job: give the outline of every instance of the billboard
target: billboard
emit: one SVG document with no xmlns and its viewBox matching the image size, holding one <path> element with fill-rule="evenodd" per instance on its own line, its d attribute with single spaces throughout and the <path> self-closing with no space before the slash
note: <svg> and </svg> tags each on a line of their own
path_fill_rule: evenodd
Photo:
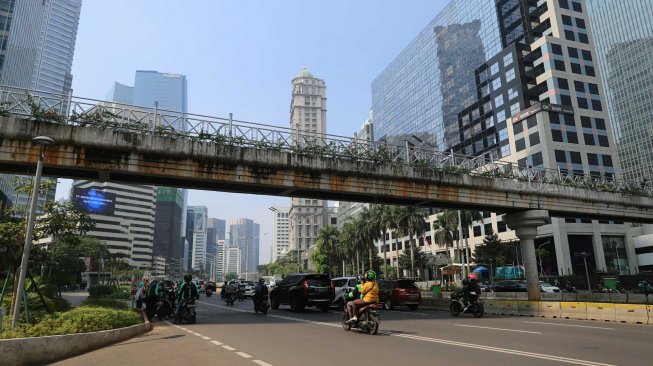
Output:
<svg viewBox="0 0 653 366">
<path fill-rule="evenodd" d="M 112 215 L 114 214 L 116 194 L 107 192 L 93 188 L 80 188 L 74 187 L 72 195 L 72 201 L 78 205 L 83 210 L 90 214 L 107 215 Z"/>
</svg>

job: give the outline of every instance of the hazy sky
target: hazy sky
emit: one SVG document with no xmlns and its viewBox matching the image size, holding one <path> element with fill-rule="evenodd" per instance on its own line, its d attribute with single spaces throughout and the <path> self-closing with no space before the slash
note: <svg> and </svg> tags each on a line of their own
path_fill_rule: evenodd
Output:
<svg viewBox="0 0 653 366">
<path fill-rule="evenodd" d="M 136 69 L 185 74 L 188 80 L 188 112 L 216 116 L 227 116 L 231 111 L 237 119 L 288 127 L 292 79 L 302 66 L 308 67 L 315 77 L 325 80 L 327 87 L 327 133 L 353 137 L 368 116 L 371 105 L 371 82 L 438 13 L 449 0 L 339 0 L 321 1 L 277 0 L 191 0 L 84 0 L 82 9 L 73 65 L 73 94 L 77 96 L 104 100 L 114 80 L 132 86 Z M 261 264 L 269 261 L 272 238 L 272 213 L 269 206 L 289 206 L 291 199 L 282 197 L 245 195 L 200 191 L 189 191 L 189 205 L 206 205 L 210 216 L 227 220 L 244 217 L 253 220 L 261 225 L 261 251 Z M 71 181 L 64 181 L 58 188 L 57 197 L 67 197 Z"/>
</svg>

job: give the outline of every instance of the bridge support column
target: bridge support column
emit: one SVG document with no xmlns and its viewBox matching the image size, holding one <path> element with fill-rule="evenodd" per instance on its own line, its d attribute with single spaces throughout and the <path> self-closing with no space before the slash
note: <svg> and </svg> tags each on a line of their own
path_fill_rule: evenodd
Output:
<svg viewBox="0 0 653 366">
<path fill-rule="evenodd" d="M 535 250 L 534 241 L 538 233 L 538 227 L 544 225 L 549 217 L 548 211 L 544 210 L 529 210 L 505 215 L 504 221 L 509 228 L 515 230 L 517 236 L 520 240 L 525 271 L 526 280 L 528 292 L 528 300 L 533 301 L 539 301 L 540 297 L 539 280 Z"/>
</svg>

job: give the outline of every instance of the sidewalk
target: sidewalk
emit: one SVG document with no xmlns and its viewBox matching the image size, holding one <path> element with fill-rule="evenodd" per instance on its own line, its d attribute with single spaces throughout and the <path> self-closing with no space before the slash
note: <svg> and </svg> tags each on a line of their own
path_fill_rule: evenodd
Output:
<svg viewBox="0 0 653 366">
<path fill-rule="evenodd" d="M 75 292 L 63 292 L 61 293 L 63 298 L 70 302 L 70 303 L 72 307 L 76 307 L 80 306 L 83 301 L 90 295 L 87 291 L 77 291 Z"/>
</svg>

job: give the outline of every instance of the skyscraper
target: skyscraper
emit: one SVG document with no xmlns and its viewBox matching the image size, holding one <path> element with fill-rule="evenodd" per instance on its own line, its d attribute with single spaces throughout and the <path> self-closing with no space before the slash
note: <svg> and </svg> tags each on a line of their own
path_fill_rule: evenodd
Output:
<svg viewBox="0 0 653 366">
<path fill-rule="evenodd" d="M 224 253 L 222 253 L 224 246 L 226 224 L 225 220 L 213 218 L 208 218 L 207 225 L 207 271 L 211 274 L 211 278 L 214 279 L 217 274 L 222 274 L 224 270 Z"/>
<path fill-rule="evenodd" d="M 326 85 L 324 81 L 313 76 L 304 66 L 292 80 L 292 95 L 290 111 L 290 122 L 295 143 L 304 145 L 311 136 L 326 134 Z M 290 245 L 292 250 L 300 250 L 304 268 L 311 263 L 308 259 L 310 255 L 308 250 L 316 247 L 317 232 L 328 224 L 327 201 L 323 200 L 300 198 L 292 198 L 290 210 Z"/>
<path fill-rule="evenodd" d="M 273 215 L 272 251 L 271 262 L 273 262 L 280 258 L 284 257 L 288 253 L 290 245 L 289 237 L 290 232 L 289 207 L 274 207 L 272 215 Z"/>
<path fill-rule="evenodd" d="M 596 49 L 597 60 L 600 68 L 602 81 L 605 88 L 608 111 L 614 130 L 624 178 L 628 180 L 653 182 L 653 96 L 651 89 L 653 85 L 653 2 L 646 0 L 621 1 L 617 0 L 587 0 L 587 11 Z"/>
<path fill-rule="evenodd" d="M 182 218 L 185 214 L 184 209 L 184 200 L 183 191 L 177 188 L 163 187 L 156 187 L 156 208 L 155 217 L 154 248 L 153 252 L 155 256 L 160 256 L 166 259 L 166 265 L 170 275 L 180 275 L 183 270 L 181 259 L 183 248 L 183 238 L 186 234 L 182 232 L 181 224 Z"/>
<path fill-rule="evenodd" d="M 605 97 L 596 67 L 596 54 L 583 0 L 452 0 L 385 69 L 372 83 L 375 139 L 396 143 L 411 140 L 414 133 L 431 146 L 441 150 L 513 163 L 518 167 L 557 169 L 574 174 L 585 174 L 608 179 L 620 178 L 620 164 L 614 153 L 615 144 L 605 109 Z M 589 271 L 600 270 L 616 273 L 636 272 L 636 265 L 632 240 L 624 223 L 583 220 L 572 218 L 551 218 L 551 224 L 540 227 L 536 245 L 549 253 L 543 257 L 542 272 L 564 275 L 583 271 L 583 259 L 572 254 L 583 251 L 593 253 Z M 471 246 L 481 243 L 484 236 L 497 231 L 503 240 L 516 240 L 499 215 L 484 213 L 485 221 L 474 223 L 467 233 Z M 437 245 L 434 254 L 459 259 L 459 252 Z"/>
<path fill-rule="evenodd" d="M 186 237 L 190 244 L 191 256 L 191 261 L 190 268 L 196 271 L 202 270 L 207 271 L 207 237 L 208 211 L 206 206 L 188 206 L 187 211 L 187 222 Z"/>
<path fill-rule="evenodd" d="M 0 85 L 28 89 L 37 92 L 68 94 L 71 90 L 72 78 L 71 71 L 82 0 L 47 0 L 45 1 L 0 1 L 0 74 Z M 28 198 L 26 194 L 15 192 L 11 181 L 16 175 L 0 174 L 0 185 L 10 204 L 25 208 L 28 204 Z M 45 196 L 38 199 L 37 214 L 42 214 L 44 201 L 54 199 L 57 181 L 53 179 L 53 187 Z M 28 181 L 26 176 L 16 177 L 23 181 Z"/>
<path fill-rule="evenodd" d="M 229 243 L 230 248 L 240 248 L 240 274 L 252 273 L 257 272 L 257 267 L 259 263 L 259 249 L 260 225 L 249 219 L 243 218 L 230 220 Z"/>
</svg>

